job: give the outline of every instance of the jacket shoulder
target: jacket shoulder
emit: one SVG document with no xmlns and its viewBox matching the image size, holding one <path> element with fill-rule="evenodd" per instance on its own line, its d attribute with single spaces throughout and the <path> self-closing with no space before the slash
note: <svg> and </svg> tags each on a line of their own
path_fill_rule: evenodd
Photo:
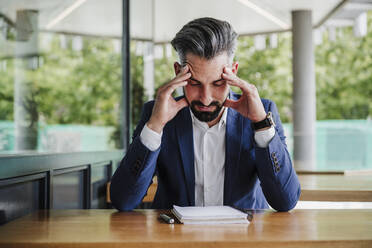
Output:
<svg viewBox="0 0 372 248">
<path fill-rule="evenodd" d="M 152 100 L 145 102 L 145 103 L 143 107 L 145 110 L 151 109 L 151 111 L 153 107 L 155 102 L 154 100 Z"/>
<path fill-rule="evenodd" d="M 261 100 L 264 106 L 265 110 L 267 110 L 271 109 L 274 104 L 275 106 L 275 104 L 272 100 L 264 98 L 261 98 Z"/>
</svg>

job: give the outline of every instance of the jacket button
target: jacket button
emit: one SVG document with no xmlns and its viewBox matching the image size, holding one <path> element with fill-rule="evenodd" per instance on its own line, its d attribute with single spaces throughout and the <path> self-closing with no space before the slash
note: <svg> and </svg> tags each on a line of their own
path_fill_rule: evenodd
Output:
<svg viewBox="0 0 372 248">
<path fill-rule="evenodd" d="M 138 159 L 135 163 L 135 164 L 134 168 L 138 171 L 140 169 L 141 165 L 141 161 L 139 160 Z"/>
</svg>

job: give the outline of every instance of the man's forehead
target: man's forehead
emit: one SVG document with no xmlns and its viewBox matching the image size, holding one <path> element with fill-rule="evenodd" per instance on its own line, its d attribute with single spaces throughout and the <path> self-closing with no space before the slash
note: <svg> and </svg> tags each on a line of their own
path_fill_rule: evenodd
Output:
<svg viewBox="0 0 372 248">
<path fill-rule="evenodd" d="M 186 62 L 192 74 L 196 74 L 215 73 L 222 73 L 224 68 L 228 65 L 225 64 L 220 64 L 216 63 L 208 64 L 192 63 Z"/>
<path fill-rule="evenodd" d="M 190 68 L 191 77 L 190 79 L 197 82 L 204 83 L 221 81 L 222 79 L 223 68 L 222 68 L 219 70 L 214 70 L 212 71 L 208 70 L 208 71 L 204 70 L 200 71 L 198 70 L 195 71 Z"/>
<path fill-rule="evenodd" d="M 189 66 L 190 72 L 194 75 L 203 75 L 207 74 L 210 76 L 214 74 L 218 77 L 220 77 L 223 71 L 224 67 L 225 67 L 229 65 L 226 57 L 224 56 L 217 56 L 213 58 L 208 60 L 208 59 L 203 58 L 193 55 L 195 56 L 188 56 L 185 63 Z"/>
</svg>

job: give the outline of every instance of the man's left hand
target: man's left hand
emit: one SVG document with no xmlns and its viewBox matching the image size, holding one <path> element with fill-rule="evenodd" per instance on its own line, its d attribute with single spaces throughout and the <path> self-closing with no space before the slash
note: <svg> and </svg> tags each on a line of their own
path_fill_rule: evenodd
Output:
<svg viewBox="0 0 372 248">
<path fill-rule="evenodd" d="M 232 108 L 236 110 L 245 117 L 250 119 L 253 122 L 258 122 L 264 120 L 266 117 L 266 113 L 257 89 L 255 85 L 246 82 L 235 75 L 230 68 L 225 67 L 222 74 L 222 78 L 226 80 L 229 85 L 239 87 L 242 91 L 242 95 L 237 101 L 226 99 L 224 106 Z"/>
</svg>

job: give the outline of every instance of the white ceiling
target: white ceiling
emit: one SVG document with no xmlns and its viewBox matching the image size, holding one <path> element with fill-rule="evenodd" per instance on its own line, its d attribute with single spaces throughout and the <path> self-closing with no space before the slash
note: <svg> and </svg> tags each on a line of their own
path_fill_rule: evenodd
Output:
<svg viewBox="0 0 372 248">
<path fill-rule="evenodd" d="M 233 26 L 236 31 L 240 34 L 249 34 L 276 31 L 281 31 L 286 28 L 282 28 L 277 24 L 248 7 L 237 0 L 189 0 L 186 5 L 183 0 L 160 0 L 155 2 L 155 16 L 154 20 L 155 26 L 155 30 L 154 37 L 155 41 L 165 41 L 170 40 L 181 27 L 189 21 L 195 18 L 206 16 L 212 17 L 229 21 Z M 291 10 L 307 9 L 313 10 L 313 24 L 316 24 L 334 8 L 338 5 L 341 0 L 250 0 L 250 2 L 263 9 L 287 24 L 290 29 L 291 25 Z M 142 15 L 134 16 L 138 12 L 134 12 L 132 18 L 134 24 L 144 20 L 151 24 L 150 15 L 143 19 Z M 133 31 L 134 36 L 140 35 L 142 30 L 138 29 L 137 33 Z M 146 37 L 151 37 L 151 34 L 146 33 Z"/>
<path fill-rule="evenodd" d="M 243 4 L 243 0 L 130 0 L 131 11 L 130 22 L 131 38 L 153 40 L 157 42 L 169 41 L 184 24 L 195 18 L 209 16 L 229 21 L 239 34 L 251 34 L 285 30 L 286 29 Z M 65 10 L 79 0 L 0 0 L 0 12 L 8 17 L 15 23 L 16 11 L 20 9 L 31 9 L 39 11 L 39 29 L 45 31 L 60 32 L 102 36 L 121 37 L 122 14 L 122 0 L 87 0 L 54 26 L 48 29 L 47 25 Z M 250 3 L 269 13 L 277 19 L 291 27 L 291 11 L 306 9 L 313 11 L 313 25 L 317 24 L 335 8 L 343 0 L 249 0 Z"/>
</svg>

